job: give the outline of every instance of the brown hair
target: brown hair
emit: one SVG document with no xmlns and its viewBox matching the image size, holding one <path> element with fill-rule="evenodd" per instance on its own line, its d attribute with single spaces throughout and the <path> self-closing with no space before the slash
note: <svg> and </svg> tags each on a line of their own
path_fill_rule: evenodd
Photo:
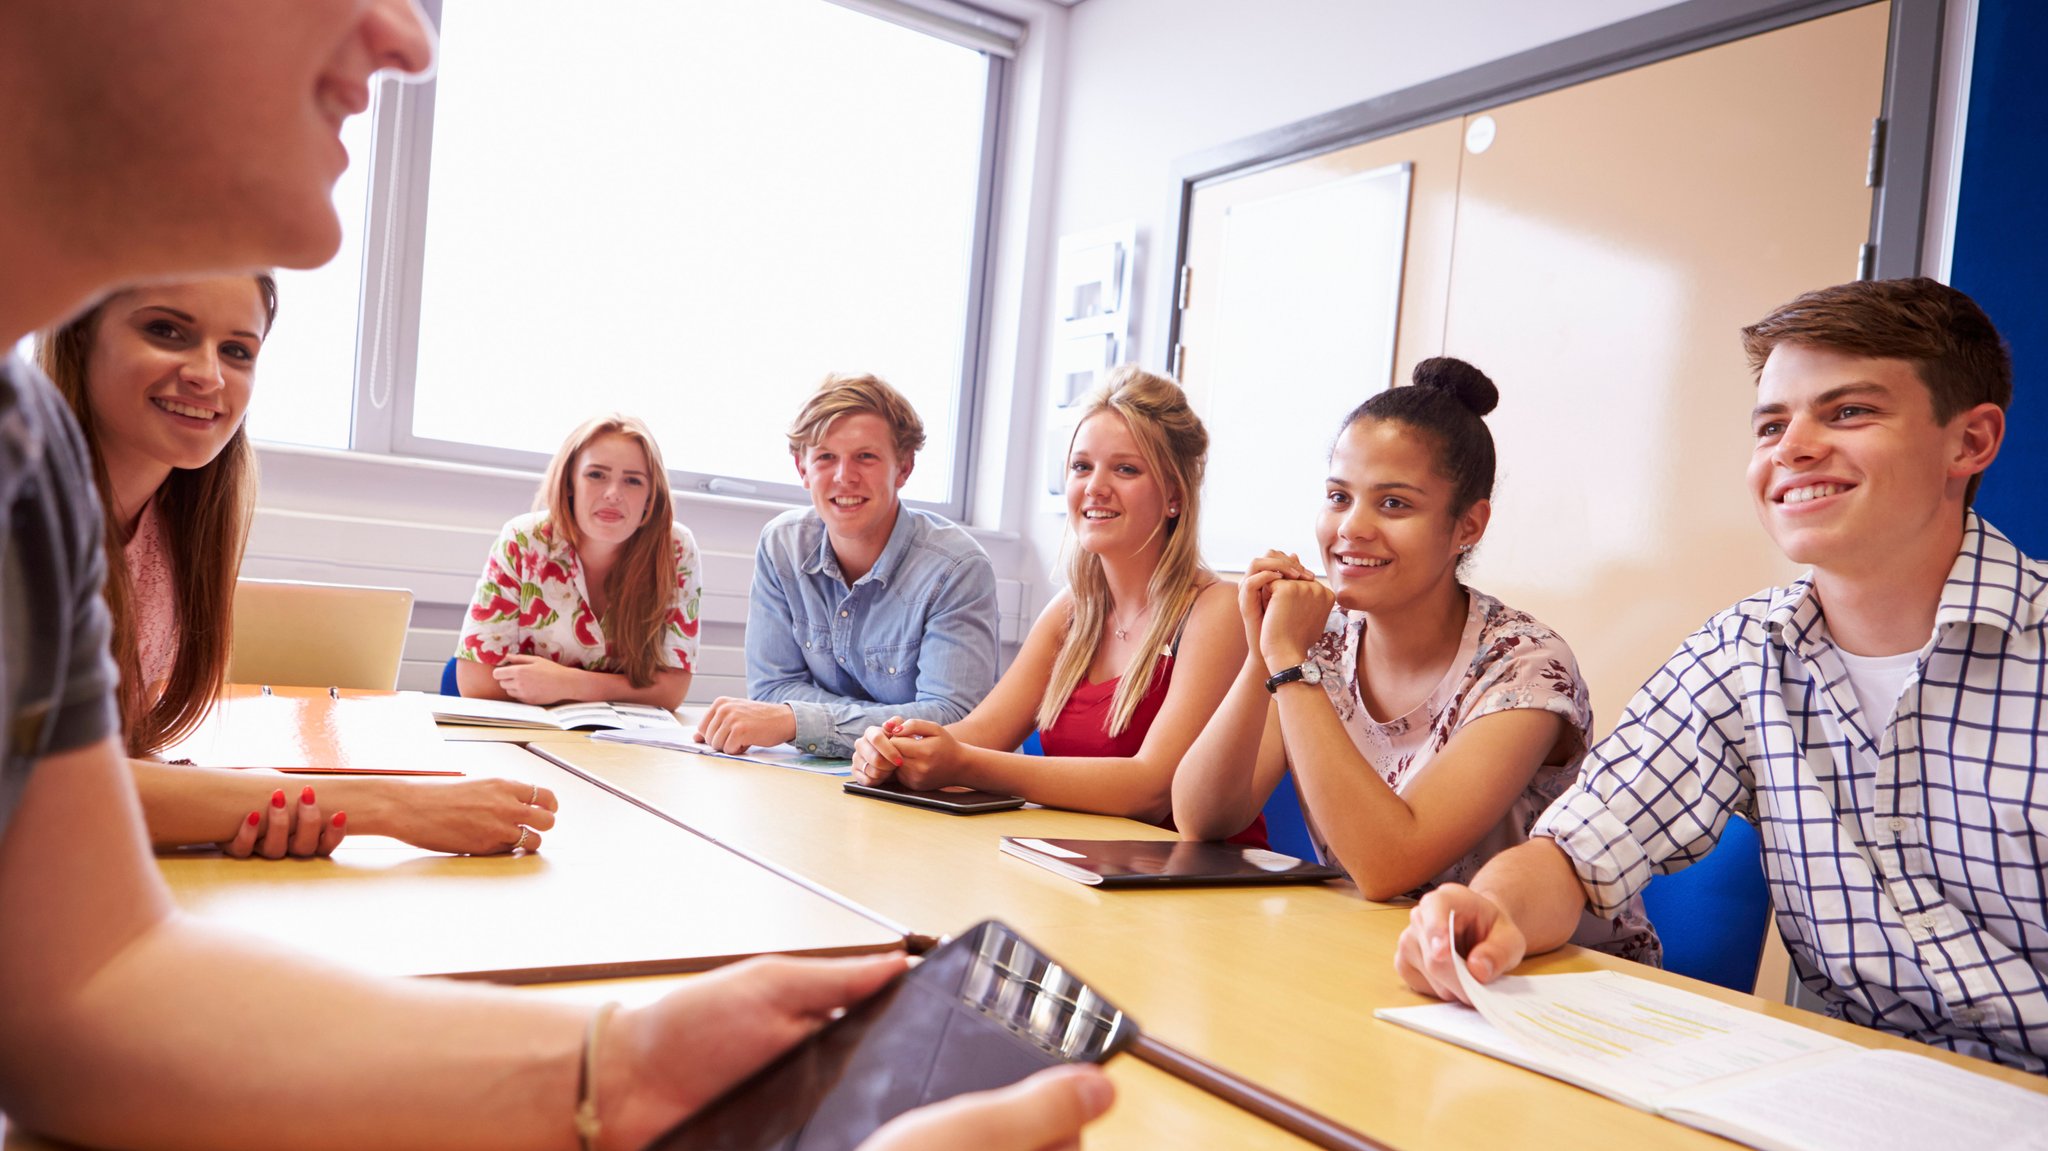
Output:
<svg viewBox="0 0 2048 1151">
<path fill-rule="evenodd" d="M 1106 735 L 1121 734 L 1151 685 L 1163 654 L 1210 574 L 1199 556 L 1200 495 L 1208 445 L 1207 433 L 1177 383 L 1131 365 L 1116 368 L 1082 406 L 1076 428 L 1098 413 L 1109 412 L 1125 420 L 1149 469 L 1160 481 L 1169 497 L 1177 496 L 1179 515 L 1162 520 L 1166 546 L 1148 584 L 1147 597 L 1153 609 L 1150 625 L 1121 677 L 1107 721 Z M 1067 567 L 1072 610 L 1036 720 L 1041 730 L 1053 725 L 1087 671 L 1111 624 L 1110 595 L 1100 556 L 1070 546 Z"/>
<path fill-rule="evenodd" d="M 856 375 L 833 373 L 822 380 L 792 422 L 787 434 L 791 454 L 800 458 L 806 449 L 821 441 L 834 421 L 845 415 L 864 413 L 877 415 L 891 426 L 898 463 L 911 458 L 926 443 L 922 421 L 905 397 L 885 381 L 871 374 Z"/>
<path fill-rule="evenodd" d="M 572 431 L 550 462 L 534 506 L 547 513 L 554 532 L 572 547 L 581 547 L 575 520 L 574 486 L 577 458 L 594 440 L 606 435 L 621 435 L 635 442 L 645 454 L 649 471 L 650 497 L 641 523 L 626 543 L 605 584 L 609 606 L 599 622 L 622 673 L 636 689 L 652 685 L 660 668 L 663 644 L 679 581 L 673 534 L 674 507 L 668 477 L 657 442 L 646 424 L 635 417 L 614 413 L 589 419 Z"/>
<path fill-rule="evenodd" d="M 134 591 L 123 554 L 128 534 L 113 505 L 109 473 L 88 395 L 87 364 L 106 306 L 123 293 L 116 292 L 61 327 L 38 336 L 38 361 L 68 402 L 90 448 L 103 506 L 107 574 L 103 593 L 113 622 L 112 652 L 120 673 L 119 706 L 130 756 L 150 755 L 190 734 L 220 694 L 231 652 L 234 595 L 255 501 L 256 461 L 244 421 L 213 460 L 198 469 L 173 469 L 153 498 L 166 527 L 164 535 L 175 598 L 176 647 L 163 693 L 152 700 L 142 679 Z M 277 316 L 276 281 L 266 273 L 253 276 L 265 310 L 267 335 Z"/>
<path fill-rule="evenodd" d="M 1908 361 L 1929 392 L 1935 420 L 1942 425 L 1983 402 L 2008 409 L 2013 394 L 2010 351 L 1987 315 L 1969 296 L 1934 279 L 1919 277 L 1846 283 L 1803 294 L 1740 331 L 1752 373 L 1760 373 L 1772 350 L 1784 343 L 1808 344 L 1860 356 Z M 1972 501 L 1982 478 L 1981 473 L 1970 480 L 1964 503 Z"/>
</svg>

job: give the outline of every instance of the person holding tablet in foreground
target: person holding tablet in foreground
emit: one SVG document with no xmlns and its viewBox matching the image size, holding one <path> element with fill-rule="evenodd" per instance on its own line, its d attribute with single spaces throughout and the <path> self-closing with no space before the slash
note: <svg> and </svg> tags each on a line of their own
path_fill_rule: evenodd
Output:
<svg viewBox="0 0 2048 1151">
<path fill-rule="evenodd" d="M 659 447 L 643 421 L 613 413 L 589 419 L 572 431 L 550 462 L 533 511 L 506 522 L 492 548 L 458 643 L 457 681 L 463 696 L 545 705 L 574 701 L 639 702 L 673 710 L 682 704 L 692 678 L 699 628 L 701 565 L 693 535 L 673 518 L 672 495 Z"/>
<path fill-rule="evenodd" d="M 1765 531 L 1789 558 L 1812 567 L 1805 579 L 1747 598 L 1706 621 L 1633 698 L 1615 731 L 1588 755 L 1577 782 L 1541 817 L 1528 843 L 1498 857 L 1465 886 L 1440 887 L 1416 907 L 1397 949 L 1396 969 L 1416 991 L 1458 999 L 1453 943 L 1484 982 L 1565 941 L 1583 908 L 1616 909 L 1656 874 L 1679 870 L 1709 852 L 1730 817 L 1756 821 L 1778 929 L 1801 980 L 1845 1020 L 2035 1072 L 2048 1071 L 2048 913 L 2041 828 L 2048 827 L 2048 790 L 2038 785 L 2048 728 L 2041 685 L 2047 675 L 2048 571 L 1969 508 L 2003 438 L 2012 382 L 2010 356 L 1988 317 L 1964 294 L 1928 278 L 1850 283 L 1802 295 L 1742 331 L 1757 386 L 1748 486 Z"/>
<path fill-rule="evenodd" d="M 1066 496 L 1071 543 L 1067 585 L 1042 612 L 1015 660 L 992 694 L 962 721 L 949 725 L 898 715 L 866 730 L 855 751 L 854 776 L 866 783 L 895 780 L 921 791 L 955 785 L 1020 796 L 1044 805 L 1137 818 L 1169 826 L 1174 769 L 1227 689 L 1244 651 L 1230 585 L 1204 568 L 1199 555 L 1200 493 L 1209 437 L 1178 384 L 1130 365 L 1117 369 L 1083 405 L 1068 455 Z M 1223 833 L 1263 847 L 1264 821 L 1256 807 Z M 1043 757 L 1014 752 L 1035 726 L 1040 731 Z"/>
<path fill-rule="evenodd" d="M 1499 401 L 1495 384 L 1477 368 L 1455 358 L 1432 358 L 1415 365 L 1411 385 L 1378 392 L 1347 416 L 1333 444 L 1317 527 L 1327 588 L 1293 556 L 1272 551 L 1253 561 L 1237 600 L 1249 649 L 1227 700 L 1210 720 L 1174 779 L 1174 811 L 1184 836 L 1215 839 L 1261 808 L 1284 772 L 1292 771 L 1319 856 L 1342 867 L 1369 899 L 1385 899 L 1472 877 L 1488 858 L 1525 839 L 1538 813 L 1569 783 L 1592 728 L 1588 693 L 1569 646 L 1544 624 L 1465 584 L 1459 574 L 1488 527 L 1495 472 L 1495 444 L 1483 418 Z M 1574 925 L 1579 942 L 1654 963 L 1661 953 L 1638 905 Z"/>
<path fill-rule="evenodd" d="M 898 496 L 926 439 L 920 418 L 900 392 L 873 375 L 829 375 L 802 406 L 787 435 L 790 451 L 813 506 L 782 513 L 765 526 L 758 544 L 745 639 L 749 699 L 719 697 L 705 712 L 695 738 L 726 754 L 788 742 L 809 755 L 846 756 L 863 729 L 898 714 L 946 724 L 962 718 L 987 695 L 995 681 L 998 647 L 995 573 L 987 555 L 966 531 L 936 515 L 907 507 Z"/>
<path fill-rule="evenodd" d="M 9 735 L 0 754 L 0 1104 L 12 1124 L 87 1146 L 169 1146 L 615 1148 L 638 1147 L 904 968 L 901 956 L 848 961 L 755 960 L 702 976 L 657 1002 L 607 1014 L 510 990 L 366 977 L 195 922 L 176 910 L 152 862 L 123 753 L 103 582 L 103 524 L 86 447 L 62 400 L 43 375 L 11 354 L 0 358 L 0 719 Z M 276 4 L 197 0 L 171 6 L 127 0 L 16 0 L 0 13 L 0 348 L 116 286 L 275 263 L 312 266 L 332 257 L 341 239 L 330 190 L 347 159 L 337 137 L 344 120 L 367 105 L 375 70 L 424 71 L 432 58 L 425 18 L 406 0 Z M 1099 1072 L 1067 1069 L 913 1115 L 870 1139 L 870 1151 L 961 1146 L 1004 1151 L 1063 1146 L 1107 1106 L 1112 1090 Z M 290 1122 L 251 1101 L 290 1100 Z"/>
<path fill-rule="evenodd" d="M 554 821 L 555 797 L 546 790 L 502 779 L 425 780 L 381 777 L 323 779 L 318 789 L 274 772 L 196 767 L 154 758 L 193 730 L 221 695 L 228 663 L 235 590 L 255 496 L 255 459 L 245 426 L 259 354 L 276 316 L 276 288 L 271 276 L 259 274 L 145 285 L 116 293 L 38 340 L 39 361 L 66 400 L 85 437 L 104 511 L 106 548 L 125 562 L 108 566 L 106 589 L 130 763 L 152 840 L 158 847 L 218 842 L 231 856 L 304 856 L 330 853 L 346 831 L 392 836 L 431 850 L 481 855 L 534 846 Z"/>
</svg>

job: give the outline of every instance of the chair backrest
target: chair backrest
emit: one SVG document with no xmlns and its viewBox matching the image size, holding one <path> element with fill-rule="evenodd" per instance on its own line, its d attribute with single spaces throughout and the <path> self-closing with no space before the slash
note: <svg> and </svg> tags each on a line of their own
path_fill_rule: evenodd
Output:
<svg viewBox="0 0 2048 1151">
<path fill-rule="evenodd" d="M 246 579 L 240 579 L 235 595 L 233 648 L 227 679 L 235 683 L 392 690 L 396 685 L 412 605 L 413 593 L 404 589 Z"/>
<path fill-rule="evenodd" d="M 1263 808 L 1268 842 L 1274 851 L 1312 862 L 1317 858 L 1291 772 L 1285 772 Z"/>
<path fill-rule="evenodd" d="M 449 656 L 444 666 L 440 681 L 439 693 L 445 696 L 461 696 L 457 668 L 459 656 Z"/>
<path fill-rule="evenodd" d="M 1666 969 L 1745 993 L 1754 991 L 1771 911 L 1758 832 L 1740 817 L 1730 817 L 1715 848 L 1685 870 L 1654 877 L 1642 892 L 1646 910 L 1662 941 Z"/>
</svg>

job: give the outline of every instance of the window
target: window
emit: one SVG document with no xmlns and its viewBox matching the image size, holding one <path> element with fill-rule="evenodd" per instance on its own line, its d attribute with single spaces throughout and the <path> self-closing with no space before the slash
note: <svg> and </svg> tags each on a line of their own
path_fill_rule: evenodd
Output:
<svg viewBox="0 0 2048 1151">
<path fill-rule="evenodd" d="M 440 65 L 432 87 L 408 90 L 405 110 L 377 118 L 396 138 L 381 141 L 366 263 L 359 228 L 321 284 L 290 282 L 266 372 L 350 371 L 358 360 L 355 286 L 369 277 L 361 314 L 391 317 L 388 343 L 361 355 L 378 370 L 354 373 L 344 395 L 358 414 L 347 442 L 363 450 L 538 468 L 576 423 L 616 409 L 648 419 L 683 487 L 797 498 L 783 431 L 805 395 L 828 371 L 875 372 L 905 392 L 925 420 L 928 440 L 905 497 L 959 513 L 965 497 L 964 441 L 981 359 L 977 345 L 1003 57 L 1020 29 L 964 8 L 952 22 L 885 0 L 751 0 L 723 4 L 614 0 L 599 21 L 545 0 L 444 0 Z M 260 418 L 259 436 L 335 444 L 333 402 L 303 428 Z M 367 150 L 351 142 L 352 178 L 365 180 Z M 285 342 L 303 322 L 307 350 L 295 360 Z"/>
<path fill-rule="evenodd" d="M 334 199 L 343 229 L 342 246 L 333 260 L 315 271 L 277 269 L 279 315 L 259 354 L 256 384 L 247 420 L 250 435 L 260 440 L 342 449 L 349 447 L 358 325 L 363 230 L 368 202 L 372 113 L 353 117 L 343 125 L 342 141 L 352 160 L 335 187 Z"/>
</svg>

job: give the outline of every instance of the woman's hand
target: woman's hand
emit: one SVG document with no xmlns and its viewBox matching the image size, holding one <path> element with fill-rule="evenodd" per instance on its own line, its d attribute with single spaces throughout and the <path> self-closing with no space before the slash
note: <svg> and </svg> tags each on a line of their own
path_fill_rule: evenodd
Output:
<svg viewBox="0 0 2048 1151">
<path fill-rule="evenodd" d="M 1244 624 L 1247 650 L 1250 656 L 1256 658 L 1260 656 L 1260 642 L 1272 585 L 1283 580 L 1314 580 L 1295 554 L 1272 550 L 1250 562 L 1246 576 L 1238 585 L 1238 606 Z"/>
<path fill-rule="evenodd" d="M 895 777 L 903 786 L 916 790 L 931 790 L 952 784 L 964 757 L 962 745 L 944 726 L 928 720 L 893 717 L 881 726 L 870 726 L 856 744 L 853 760 L 854 776 L 862 783 L 879 784 Z"/>
<path fill-rule="evenodd" d="M 479 855 L 538 850 L 543 832 L 555 826 L 558 800 L 549 788 L 515 780 L 490 778 L 450 780 L 401 780 L 391 800 L 389 823 L 376 830 L 430 851 Z"/>
<path fill-rule="evenodd" d="M 603 1149 L 639 1148 L 818 1029 L 841 1009 L 870 996 L 908 966 L 903 954 L 849 960 L 821 960 L 768 957 L 752 959 L 692 978 L 686 986 L 645 1007 L 620 1009 L 603 1031 L 598 1052 L 597 1100 Z"/>
<path fill-rule="evenodd" d="M 1334 594 L 1318 580 L 1289 577 L 1266 585 L 1267 601 L 1256 646 L 1269 668 L 1278 669 L 1299 665 L 1305 658 L 1309 648 L 1323 632 L 1335 603 Z"/>
<path fill-rule="evenodd" d="M 302 787 L 297 804 L 288 805 L 285 790 L 274 790 L 269 804 L 259 811 L 252 811 L 238 828 L 235 836 L 220 845 L 225 854 L 235 858 L 248 858 L 253 854 L 267 859 L 324 857 L 330 855 L 345 835 L 346 815 L 342 811 L 323 821 L 313 786 Z"/>
<path fill-rule="evenodd" d="M 501 689 L 513 700 L 534 705 L 548 705 L 573 699 L 581 676 L 579 672 L 540 656 L 514 654 L 506 656 L 490 670 Z"/>
</svg>

